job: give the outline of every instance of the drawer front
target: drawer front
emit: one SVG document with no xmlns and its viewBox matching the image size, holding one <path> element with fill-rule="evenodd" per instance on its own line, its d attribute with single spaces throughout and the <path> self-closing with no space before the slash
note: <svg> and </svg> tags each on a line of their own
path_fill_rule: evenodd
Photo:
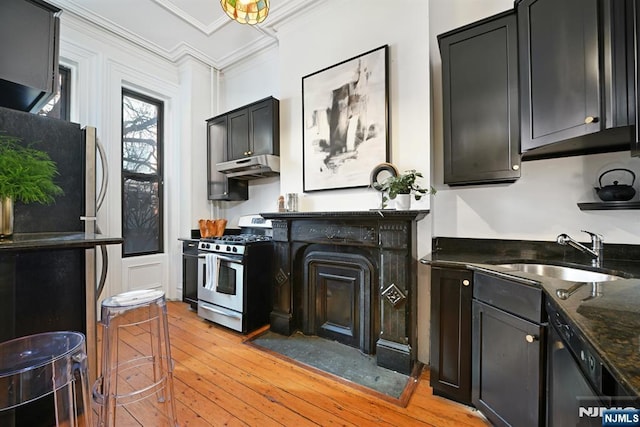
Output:
<svg viewBox="0 0 640 427">
<path fill-rule="evenodd" d="M 544 323 L 543 296 L 542 288 L 517 282 L 486 274 L 475 272 L 474 279 L 473 297 L 488 304 L 529 320 L 539 323 Z"/>
</svg>

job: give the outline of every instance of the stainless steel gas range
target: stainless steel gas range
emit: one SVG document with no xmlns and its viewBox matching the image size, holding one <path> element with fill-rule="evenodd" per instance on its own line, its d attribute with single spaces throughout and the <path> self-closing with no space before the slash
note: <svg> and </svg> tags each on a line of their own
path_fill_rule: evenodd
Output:
<svg viewBox="0 0 640 427">
<path fill-rule="evenodd" d="M 202 238 L 199 243 L 198 282 L 198 315 L 203 318 L 243 333 L 248 333 L 268 323 L 271 308 L 270 293 L 270 282 L 272 275 L 273 254 L 271 222 L 255 215 L 242 216 L 239 221 L 240 234 L 231 234 L 213 238 Z"/>
</svg>

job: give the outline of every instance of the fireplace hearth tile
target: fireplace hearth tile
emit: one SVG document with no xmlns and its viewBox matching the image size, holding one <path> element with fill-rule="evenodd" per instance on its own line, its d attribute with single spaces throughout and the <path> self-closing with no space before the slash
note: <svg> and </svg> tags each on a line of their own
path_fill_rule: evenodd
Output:
<svg viewBox="0 0 640 427">
<path fill-rule="evenodd" d="M 408 386 L 413 386 L 417 379 L 382 367 L 377 365 L 375 356 L 363 354 L 356 348 L 334 341 L 314 336 L 310 336 L 297 332 L 290 336 L 286 336 L 268 331 L 247 342 L 255 347 L 266 349 L 305 365 L 315 368 L 396 399 L 400 399 Z"/>
</svg>

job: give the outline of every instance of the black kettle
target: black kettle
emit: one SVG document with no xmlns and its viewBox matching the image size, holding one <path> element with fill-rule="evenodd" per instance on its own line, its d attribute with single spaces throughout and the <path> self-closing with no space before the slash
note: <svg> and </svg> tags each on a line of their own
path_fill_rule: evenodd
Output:
<svg viewBox="0 0 640 427">
<path fill-rule="evenodd" d="M 598 197 L 603 201 L 627 201 L 633 198 L 636 192 L 633 186 L 636 177 L 634 172 L 628 169 L 620 168 L 616 168 L 604 172 L 600 175 L 599 180 L 600 188 L 595 187 Z M 615 180 L 613 181 L 613 185 L 602 186 L 602 180 L 604 175 L 616 171 L 624 171 L 629 173 L 632 177 L 631 184 L 619 184 L 619 181 Z"/>
</svg>

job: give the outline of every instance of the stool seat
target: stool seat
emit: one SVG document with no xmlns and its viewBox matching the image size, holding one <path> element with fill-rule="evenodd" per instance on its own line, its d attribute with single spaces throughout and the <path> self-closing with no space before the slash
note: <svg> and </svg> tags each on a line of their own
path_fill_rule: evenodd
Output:
<svg viewBox="0 0 640 427">
<path fill-rule="evenodd" d="M 0 343 L 0 411 L 8 411 L 54 393 L 54 398 L 56 425 L 90 425 L 91 415 L 89 400 L 86 347 L 84 335 L 78 332 L 62 331 L 35 334 Z M 81 402 L 77 401 L 80 396 Z"/>
<path fill-rule="evenodd" d="M 136 290 L 127 292 L 106 298 L 102 303 L 102 307 L 115 308 L 134 308 L 132 307 L 147 305 L 154 301 L 164 298 L 164 292 L 157 290 Z"/>
</svg>

